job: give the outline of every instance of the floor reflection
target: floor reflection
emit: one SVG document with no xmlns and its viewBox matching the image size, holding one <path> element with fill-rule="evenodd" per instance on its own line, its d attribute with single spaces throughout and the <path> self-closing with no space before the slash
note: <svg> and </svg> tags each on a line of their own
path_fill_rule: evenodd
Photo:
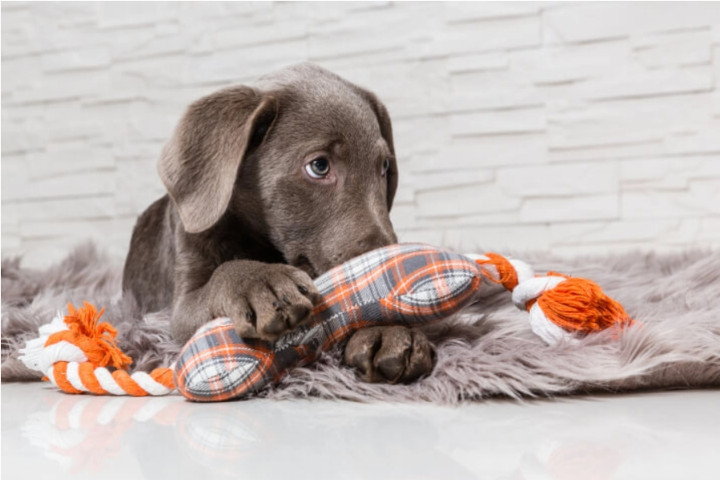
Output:
<svg viewBox="0 0 720 480">
<path fill-rule="evenodd" d="M 595 397 L 528 402 L 490 401 L 457 408 L 423 404 L 401 405 L 309 400 L 289 401 L 254 400 L 213 404 L 193 404 L 177 396 L 154 398 L 98 397 L 67 395 L 50 389 L 32 390 L 31 386 L 9 397 L 3 387 L 3 471 L 27 470 L 29 475 L 65 472 L 66 477 L 108 478 L 112 477 L 193 479 L 214 478 L 377 478 L 406 479 L 443 478 L 552 479 L 556 480 L 636 478 L 639 471 L 680 475 L 689 465 L 703 470 L 712 464 L 718 441 L 717 393 L 701 392 L 681 397 L 673 394 Z M 677 398 L 682 398 L 683 408 L 677 409 Z"/>
<path fill-rule="evenodd" d="M 159 426 L 173 426 L 182 408 L 183 400 L 178 397 L 144 398 L 112 397 L 99 397 L 53 394 L 47 394 L 47 399 L 54 398 L 50 408 L 34 412 L 28 415 L 21 429 L 22 435 L 34 446 L 41 450 L 46 458 L 56 461 L 71 472 L 101 472 L 108 461 L 120 453 L 126 445 L 126 435 L 140 423 L 147 422 Z"/>
<path fill-rule="evenodd" d="M 123 450 L 131 450 L 146 478 L 163 478 L 175 473 L 181 478 L 212 473 L 214 477 L 226 477 L 268 478 L 283 475 L 297 475 L 300 468 L 317 478 L 336 478 L 339 466 L 350 472 L 352 478 L 375 477 L 379 469 L 392 478 L 428 478 L 447 475 L 451 478 L 475 478 L 470 471 L 436 448 L 438 436 L 435 426 L 414 409 L 400 406 L 370 405 L 341 402 L 311 406 L 312 401 L 276 402 L 257 400 L 211 404 L 192 404 L 179 397 L 143 398 L 56 395 L 52 407 L 29 414 L 21 429 L 22 435 L 48 459 L 61 464 L 68 472 L 99 473 Z"/>
</svg>

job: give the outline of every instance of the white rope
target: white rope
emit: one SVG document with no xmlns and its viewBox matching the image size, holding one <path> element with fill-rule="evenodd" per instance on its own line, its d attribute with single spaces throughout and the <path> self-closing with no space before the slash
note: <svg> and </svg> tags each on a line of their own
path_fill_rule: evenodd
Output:
<svg viewBox="0 0 720 480">
<path fill-rule="evenodd" d="M 52 334 L 68 329 L 61 312 L 58 312 L 51 322 L 43 325 L 38 328 L 38 337 L 27 341 L 25 347 L 19 350 L 20 355 L 19 359 L 29 368 L 47 375 L 47 371 L 52 368 L 53 364 L 58 361 L 79 362 L 87 361 L 87 358 L 80 348 L 66 341 L 61 341 L 47 347 L 44 345 Z"/>
<path fill-rule="evenodd" d="M 114 379 L 108 369 L 101 367 L 97 367 L 94 371 L 95 376 L 103 389 L 110 393 L 114 395 L 125 395 L 126 393 L 117 383 Z"/>
<path fill-rule="evenodd" d="M 136 372 L 131 375 L 132 379 L 144 390 L 150 395 L 155 396 L 159 396 L 166 395 L 173 390 L 167 388 L 167 387 L 156 381 L 146 372 Z"/>
<path fill-rule="evenodd" d="M 565 339 L 572 339 L 570 333 L 566 331 L 548 319 L 538 304 L 536 302 L 528 312 L 529 316 L 529 321 L 532 331 L 545 341 L 548 345 L 554 345 Z"/>
<path fill-rule="evenodd" d="M 71 362 L 67 364 L 66 376 L 67 380 L 71 383 L 72 386 L 78 390 L 85 392 L 90 390 L 84 385 L 79 376 L 79 363 L 75 362 Z"/>
<path fill-rule="evenodd" d="M 537 277 L 531 278 L 519 283 L 512 291 L 512 299 L 514 306 L 525 311 L 527 303 L 540 297 L 545 292 L 551 290 L 566 280 L 564 277 L 556 276 L 548 276 L 544 277 Z"/>
</svg>

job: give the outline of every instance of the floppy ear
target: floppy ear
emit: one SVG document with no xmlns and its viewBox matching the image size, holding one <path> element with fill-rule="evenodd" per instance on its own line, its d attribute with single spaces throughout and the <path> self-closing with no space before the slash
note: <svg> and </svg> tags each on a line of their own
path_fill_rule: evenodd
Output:
<svg viewBox="0 0 720 480">
<path fill-rule="evenodd" d="M 362 89 L 363 95 L 372 107 L 378 121 L 382 137 L 384 138 L 390 150 L 392 157 L 389 168 L 386 175 L 387 181 L 387 200 L 388 212 L 392 207 L 393 201 L 398 185 L 398 169 L 397 162 L 395 158 L 395 152 L 393 138 L 391 121 L 386 106 L 371 92 Z"/>
<path fill-rule="evenodd" d="M 163 150 L 158 165 L 159 174 L 179 212 L 185 230 L 190 233 L 197 233 L 208 229 L 216 223 L 226 211 L 230 201 L 242 159 L 262 141 L 277 113 L 277 102 L 275 98 L 249 87 L 240 86 L 222 90 L 199 100 L 190 105 L 178 125 L 171 139 Z"/>
</svg>

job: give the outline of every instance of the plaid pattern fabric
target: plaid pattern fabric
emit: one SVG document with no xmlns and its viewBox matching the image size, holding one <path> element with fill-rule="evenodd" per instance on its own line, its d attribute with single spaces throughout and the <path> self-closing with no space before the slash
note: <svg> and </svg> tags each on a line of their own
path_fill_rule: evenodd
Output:
<svg viewBox="0 0 720 480">
<path fill-rule="evenodd" d="M 330 270 L 314 281 L 323 298 L 314 310 L 314 320 L 296 329 L 273 343 L 257 339 L 241 339 L 229 318 L 220 318 L 200 328 L 184 348 L 175 366 L 175 382 L 180 392 L 189 399 L 197 401 L 218 401 L 241 397 L 276 382 L 288 369 L 314 360 L 320 351 L 327 349 L 349 337 L 354 331 L 367 326 L 390 325 L 413 326 L 441 319 L 457 311 L 471 299 L 481 283 L 480 271 L 473 261 L 461 255 L 420 244 L 399 244 L 374 250 Z"/>
</svg>

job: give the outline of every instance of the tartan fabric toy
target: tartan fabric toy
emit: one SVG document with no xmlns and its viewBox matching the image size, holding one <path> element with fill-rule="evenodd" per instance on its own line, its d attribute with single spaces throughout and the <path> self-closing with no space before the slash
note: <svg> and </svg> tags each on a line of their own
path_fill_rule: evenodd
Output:
<svg viewBox="0 0 720 480">
<path fill-rule="evenodd" d="M 549 344 L 610 327 L 631 322 L 621 305 L 603 294 L 599 287 L 591 281 L 552 273 L 537 278 L 527 264 L 495 254 L 469 257 L 419 244 L 400 244 L 373 250 L 331 270 L 314 280 L 322 298 L 314 310 L 313 320 L 273 342 L 240 338 L 229 318 L 217 319 L 200 328 L 184 347 L 173 367 L 157 369 L 149 374 L 138 372 L 130 376 L 125 371 L 130 361 L 114 344 L 115 331 L 109 325 L 98 322 L 100 316 L 90 304 L 76 311 L 70 304 L 68 315 L 40 328 L 41 338 L 28 342 L 22 358 L 25 364 L 42 372 L 62 390 L 72 393 L 163 395 L 177 388 L 186 398 L 197 401 L 218 401 L 243 397 L 276 382 L 288 369 L 313 361 L 321 351 L 329 349 L 362 327 L 382 325 L 419 325 L 442 319 L 457 311 L 473 299 L 484 279 L 502 285 L 512 292 L 513 301 L 519 308 L 529 310 L 531 329 Z"/>
<path fill-rule="evenodd" d="M 314 309 L 314 321 L 296 329 L 273 344 L 262 340 L 244 340 L 239 337 L 229 319 L 218 319 L 202 327 L 186 345 L 175 366 L 177 388 L 188 398 L 200 401 L 224 400 L 241 396 L 275 382 L 290 368 L 313 361 L 319 353 L 344 340 L 357 330 L 367 326 L 392 325 L 419 325 L 444 318 L 457 311 L 473 297 L 482 281 L 475 263 L 461 255 L 442 251 L 424 245 L 394 245 L 369 252 L 327 272 L 315 281 L 322 300 Z"/>
</svg>

